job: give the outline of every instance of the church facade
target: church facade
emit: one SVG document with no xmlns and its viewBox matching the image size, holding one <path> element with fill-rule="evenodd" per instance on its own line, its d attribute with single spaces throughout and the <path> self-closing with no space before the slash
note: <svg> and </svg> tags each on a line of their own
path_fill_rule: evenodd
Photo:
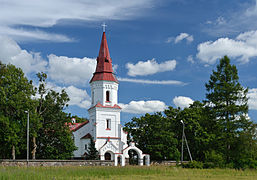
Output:
<svg viewBox="0 0 257 180">
<path fill-rule="evenodd" d="M 87 149 L 89 145 L 91 136 L 95 141 L 95 146 L 98 151 L 100 156 L 100 160 L 114 160 L 115 166 L 119 165 L 125 166 L 126 162 L 129 157 L 129 151 L 132 150 L 137 153 L 138 160 L 138 164 L 141 165 L 145 164 L 149 166 L 150 160 L 150 156 L 144 153 L 138 148 L 137 148 L 133 142 L 128 145 L 127 142 L 127 132 L 124 131 L 122 126 L 120 122 L 120 117 L 121 107 L 118 106 L 118 89 L 119 83 L 116 77 L 113 72 L 112 64 L 112 60 L 110 56 L 105 32 L 103 32 L 99 53 L 97 60 L 97 64 L 96 69 L 90 82 L 91 92 L 91 106 L 88 110 L 89 116 L 89 121 L 82 123 L 73 123 L 70 127 L 71 131 L 72 129 L 75 144 L 78 149 L 74 153 L 74 157 L 84 157 L 87 153 Z"/>
</svg>

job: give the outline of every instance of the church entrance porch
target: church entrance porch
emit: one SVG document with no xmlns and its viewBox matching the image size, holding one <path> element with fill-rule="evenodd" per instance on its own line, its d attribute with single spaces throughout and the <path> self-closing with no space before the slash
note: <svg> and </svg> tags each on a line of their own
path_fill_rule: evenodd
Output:
<svg viewBox="0 0 257 180">
<path fill-rule="evenodd" d="M 123 154 L 125 155 L 126 161 L 127 164 L 131 164 L 143 166 L 144 164 L 144 157 L 145 159 L 145 165 L 149 166 L 150 164 L 150 156 L 147 154 L 143 154 L 141 150 L 140 149 L 136 147 L 134 142 L 131 142 L 128 147 L 123 150 Z"/>
</svg>

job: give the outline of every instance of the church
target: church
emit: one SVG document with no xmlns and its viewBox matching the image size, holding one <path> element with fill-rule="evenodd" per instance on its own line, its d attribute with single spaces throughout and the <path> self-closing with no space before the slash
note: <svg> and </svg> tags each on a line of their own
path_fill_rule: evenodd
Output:
<svg viewBox="0 0 257 180">
<path fill-rule="evenodd" d="M 110 56 L 105 31 L 103 33 L 99 53 L 97 60 L 96 69 L 90 82 L 91 92 L 91 106 L 88 110 L 89 116 L 89 121 L 82 123 L 73 122 L 70 126 L 70 130 L 72 131 L 75 145 L 78 149 L 74 153 L 74 157 L 84 157 L 87 153 L 87 149 L 89 145 L 91 136 L 94 139 L 96 148 L 98 151 L 100 156 L 100 160 L 113 160 L 115 165 L 125 166 L 125 165 L 129 158 L 129 151 L 132 150 L 137 153 L 138 159 L 138 165 L 150 165 L 150 157 L 148 154 L 144 154 L 140 149 L 135 146 L 135 143 L 131 142 L 128 146 L 127 141 L 127 134 L 120 123 L 120 116 L 121 108 L 118 104 L 118 89 L 119 83 L 113 71 L 112 64 L 112 60 Z"/>
</svg>

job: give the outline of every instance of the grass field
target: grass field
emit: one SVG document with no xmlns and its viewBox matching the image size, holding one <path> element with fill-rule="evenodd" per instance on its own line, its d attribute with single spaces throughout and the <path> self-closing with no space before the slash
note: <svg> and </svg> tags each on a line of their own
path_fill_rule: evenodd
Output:
<svg viewBox="0 0 257 180">
<path fill-rule="evenodd" d="M 13 179 L 17 180 L 22 179 L 34 180 L 41 179 L 39 180 L 49 179 L 53 180 L 74 179 L 121 179 L 131 179 L 135 180 L 140 179 L 167 179 L 190 180 L 201 180 L 205 179 L 212 180 L 216 180 L 220 179 L 225 180 L 244 179 L 250 180 L 257 179 L 257 170 L 249 170 L 241 171 L 243 170 L 223 169 L 186 169 L 174 167 L 164 166 L 138 167 L 140 166 L 113 167 L 60 167 L 0 167 L 0 180 L 5 179 Z"/>
</svg>

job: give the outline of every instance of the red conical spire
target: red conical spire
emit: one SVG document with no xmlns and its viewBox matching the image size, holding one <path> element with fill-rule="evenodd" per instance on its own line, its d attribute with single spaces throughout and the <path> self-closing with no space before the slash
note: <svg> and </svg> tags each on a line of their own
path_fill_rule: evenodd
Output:
<svg viewBox="0 0 257 180">
<path fill-rule="evenodd" d="M 90 83 L 94 81 L 99 81 L 103 80 L 108 81 L 113 81 L 118 82 L 114 74 L 113 75 L 112 63 L 112 59 L 111 61 L 110 55 L 106 38 L 105 32 L 103 32 L 102 39 L 100 47 L 99 54 L 97 58 L 97 63 L 96 70 L 90 82 Z"/>
</svg>

